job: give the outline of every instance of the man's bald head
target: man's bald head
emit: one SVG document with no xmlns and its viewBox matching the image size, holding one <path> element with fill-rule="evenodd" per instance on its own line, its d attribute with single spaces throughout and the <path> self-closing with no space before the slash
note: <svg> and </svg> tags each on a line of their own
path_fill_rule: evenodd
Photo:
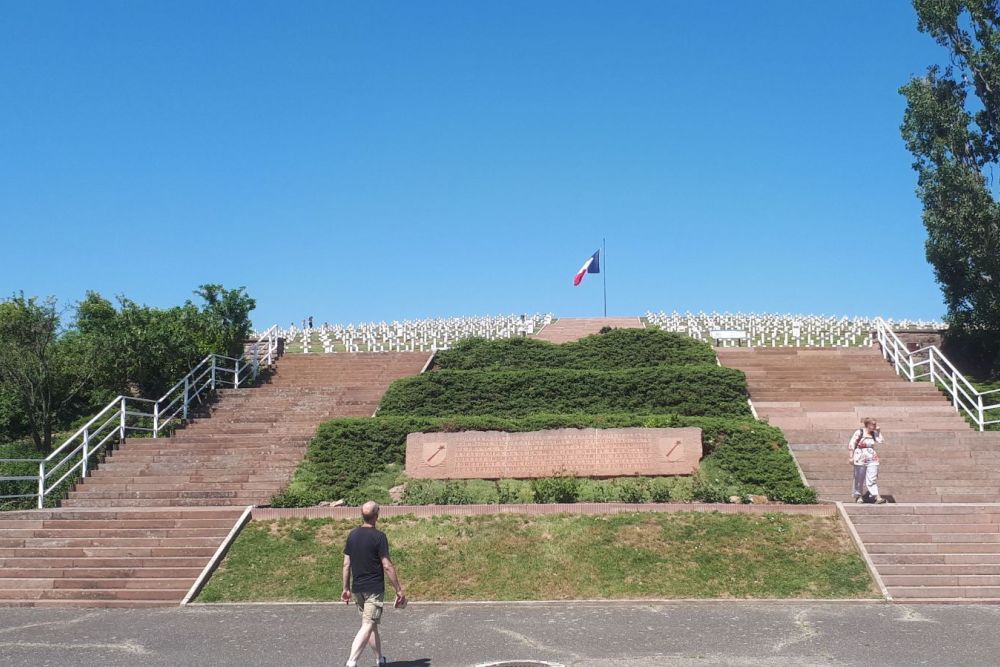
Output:
<svg viewBox="0 0 1000 667">
<path fill-rule="evenodd" d="M 380 507 L 375 501 L 369 501 L 363 504 L 361 509 L 363 520 L 367 523 L 374 523 L 378 516 Z"/>
</svg>

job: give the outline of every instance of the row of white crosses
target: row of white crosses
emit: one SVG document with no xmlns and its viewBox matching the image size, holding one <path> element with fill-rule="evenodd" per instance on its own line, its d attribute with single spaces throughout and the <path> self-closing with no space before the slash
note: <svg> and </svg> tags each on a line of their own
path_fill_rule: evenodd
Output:
<svg viewBox="0 0 1000 667">
<path fill-rule="evenodd" d="M 347 324 L 322 324 L 316 327 L 301 329 L 293 325 L 278 334 L 286 339 L 286 351 L 307 353 L 420 351 L 446 350 L 456 341 L 471 337 L 494 339 L 533 334 L 554 319 L 551 314 L 519 315 L 462 317 Z"/>
<path fill-rule="evenodd" d="M 694 338 L 726 346 L 746 345 L 766 347 L 844 347 L 871 346 L 875 324 L 874 318 L 837 316 L 743 313 L 676 313 L 661 312 L 647 312 L 646 318 L 650 325 L 658 326 L 667 331 L 684 333 Z M 889 326 L 895 329 L 942 329 L 944 325 L 937 321 L 885 319 Z M 712 332 L 720 331 L 729 332 L 744 332 L 747 337 L 713 340 Z"/>
</svg>

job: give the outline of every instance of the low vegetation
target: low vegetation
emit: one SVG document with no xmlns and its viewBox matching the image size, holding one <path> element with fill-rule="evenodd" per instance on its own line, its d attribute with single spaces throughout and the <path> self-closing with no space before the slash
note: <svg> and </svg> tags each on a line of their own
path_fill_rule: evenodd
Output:
<svg viewBox="0 0 1000 667">
<path fill-rule="evenodd" d="M 737 419 L 626 414 L 592 415 L 585 414 L 565 415 L 536 414 L 516 419 L 493 417 L 391 417 L 336 419 L 321 425 L 288 489 L 272 501 L 275 506 L 308 506 L 324 500 L 344 499 L 358 505 L 368 496 L 388 502 L 388 489 L 402 482 L 401 467 L 404 461 L 406 436 L 412 432 L 453 432 L 475 430 L 522 432 L 560 428 L 679 427 L 698 427 L 702 429 L 704 456 L 699 473 L 691 480 L 693 498 L 709 502 L 727 502 L 732 496 L 766 495 L 769 499 L 792 503 L 815 502 L 815 492 L 802 484 L 780 429 L 749 419 Z"/>
<path fill-rule="evenodd" d="M 694 416 L 749 416 L 745 375 L 738 370 L 711 365 L 672 366 L 609 371 L 605 370 L 542 369 L 515 371 L 436 371 L 400 380 L 392 384 L 382 399 L 379 414 L 439 417 L 454 415 L 522 416 L 537 413 L 589 413 L 680 414 Z"/>
<path fill-rule="evenodd" d="M 604 370 L 715 363 L 715 355 L 710 347 L 681 334 L 664 332 L 658 329 L 616 329 L 597 336 L 589 336 L 575 342 L 556 344 L 534 338 L 517 338 L 495 341 L 480 339 L 469 339 L 458 342 L 452 349 L 438 353 L 434 360 L 434 368 L 444 370 L 531 370 L 545 368 Z"/>
<path fill-rule="evenodd" d="M 867 598 L 876 597 L 864 565 L 836 518 L 774 514 L 756 515 L 687 512 L 626 514 L 603 516 L 538 516 L 503 515 L 417 519 L 412 516 L 382 519 L 378 526 L 388 534 L 395 563 L 413 601 L 589 599 L 743 598 Z M 224 562 L 198 598 L 202 602 L 233 601 L 330 601 L 339 599 L 343 542 L 357 520 L 291 519 L 276 521 L 253 521 L 238 537 Z"/>
</svg>

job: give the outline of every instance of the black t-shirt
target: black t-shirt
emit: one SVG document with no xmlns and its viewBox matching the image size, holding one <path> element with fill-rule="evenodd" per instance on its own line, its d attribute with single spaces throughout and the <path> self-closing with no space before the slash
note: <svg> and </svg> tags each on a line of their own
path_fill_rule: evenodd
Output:
<svg viewBox="0 0 1000 667">
<path fill-rule="evenodd" d="M 352 577 L 352 593 L 383 593 L 385 588 L 383 567 L 380 559 L 389 556 L 389 547 L 386 535 L 377 529 L 362 526 L 352 530 L 348 537 L 344 550 L 344 554 L 350 556 L 350 565 Z"/>
</svg>

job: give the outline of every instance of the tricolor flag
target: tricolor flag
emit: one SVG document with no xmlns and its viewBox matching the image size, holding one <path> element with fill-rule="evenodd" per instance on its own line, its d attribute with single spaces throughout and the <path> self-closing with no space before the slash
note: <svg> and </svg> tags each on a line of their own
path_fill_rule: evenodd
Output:
<svg viewBox="0 0 1000 667">
<path fill-rule="evenodd" d="M 573 282 L 574 286 L 578 286 L 582 282 L 583 278 L 586 273 L 600 273 L 600 250 L 598 250 L 589 258 L 586 261 L 576 274 L 574 277 Z"/>
</svg>

